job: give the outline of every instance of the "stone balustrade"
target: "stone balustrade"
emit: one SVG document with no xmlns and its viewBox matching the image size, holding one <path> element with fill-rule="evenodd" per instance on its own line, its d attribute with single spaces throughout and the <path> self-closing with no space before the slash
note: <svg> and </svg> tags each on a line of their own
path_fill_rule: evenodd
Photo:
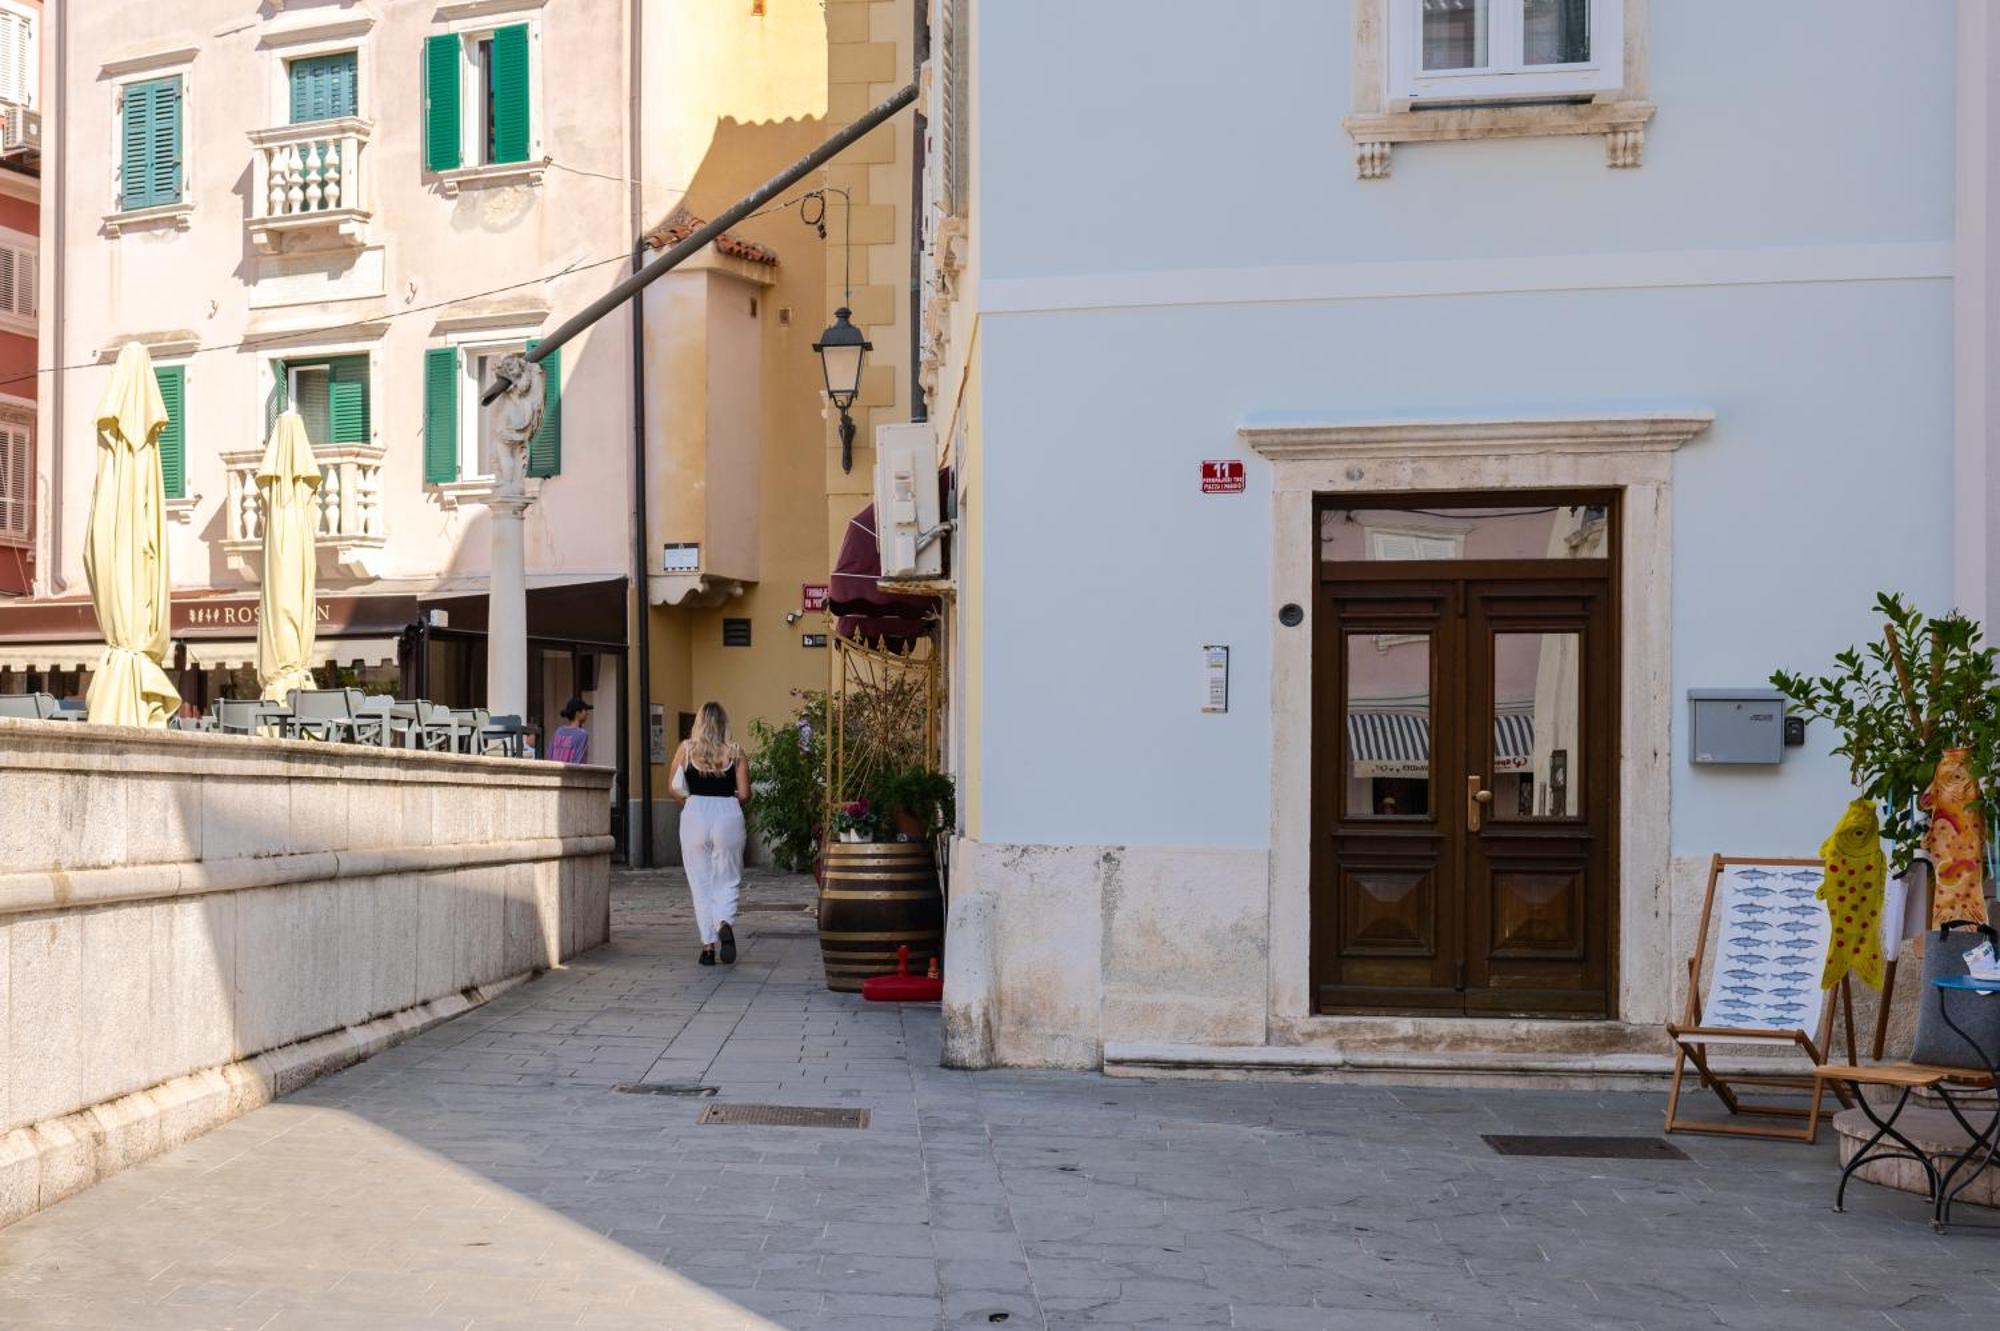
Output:
<svg viewBox="0 0 2000 1331">
<path fill-rule="evenodd" d="M 0 719 L 0 976 L 0 1226 L 480 1002 L 608 938 L 610 770 L 303 742 Z"/>
<path fill-rule="evenodd" d="M 321 572 L 330 577 L 368 578 L 379 575 L 378 563 L 386 542 L 381 472 L 387 450 L 375 446 L 347 444 L 317 447 L 314 454 L 321 467 L 316 542 Z M 232 569 L 252 580 L 260 578 L 265 503 L 255 475 L 263 455 L 262 447 L 222 453 L 227 480 L 223 549 Z"/>
<path fill-rule="evenodd" d="M 358 246 L 365 244 L 369 212 L 365 197 L 370 123 L 351 117 L 252 131 L 253 173 L 249 227 L 253 245 L 267 253 L 319 245 Z"/>
</svg>

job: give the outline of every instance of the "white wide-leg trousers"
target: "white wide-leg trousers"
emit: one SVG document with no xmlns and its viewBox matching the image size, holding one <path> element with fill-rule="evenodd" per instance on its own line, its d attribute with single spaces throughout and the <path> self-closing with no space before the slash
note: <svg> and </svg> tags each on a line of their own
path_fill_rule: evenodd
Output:
<svg viewBox="0 0 2000 1331">
<path fill-rule="evenodd" d="M 684 869 L 690 885 L 694 909 L 703 945 L 716 943 L 719 925 L 732 922 L 737 911 L 745 844 L 745 823 L 741 806 L 733 796 L 694 795 L 688 798 L 681 815 L 679 829 Z"/>
</svg>

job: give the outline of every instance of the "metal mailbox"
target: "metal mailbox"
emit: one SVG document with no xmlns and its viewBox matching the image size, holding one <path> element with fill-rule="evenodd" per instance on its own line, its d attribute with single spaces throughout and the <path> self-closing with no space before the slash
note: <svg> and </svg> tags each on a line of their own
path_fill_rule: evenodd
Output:
<svg viewBox="0 0 2000 1331">
<path fill-rule="evenodd" d="M 1782 694 L 1770 689 L 1690 689 L 1688 694 L 1690 706 L 1690 761 L 1695 764 L 1778 764 L 1783 757 L 1785 702 Z"/>
</svg>

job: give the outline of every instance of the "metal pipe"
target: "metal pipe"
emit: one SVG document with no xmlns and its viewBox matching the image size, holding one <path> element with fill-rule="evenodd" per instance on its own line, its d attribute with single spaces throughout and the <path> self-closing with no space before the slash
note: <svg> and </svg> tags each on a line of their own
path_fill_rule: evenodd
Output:
<svg viewBox="0 0 2000 1331">
<path fill-rule="evenodd" d="M 51 271 L 52 307 L 46 327 L 51 345 L 37 344 L 39 363 L 60 366 L 66 364 L 67 212 L 67 180 L 70 85 L 68 74 L 68 16 L 65 5 L 48 5 L 45 17 L 54 17 L 56 32 L 56 153 L 43 157 L 45 163 L 53 159 L 55 180 L 53 258 Z M 67 589 L 62 570 L 65 459 L 61 456 L 66 437 L 65 404 L 66 372 L 59 369 L 49 377 L 48 428 L 35 440 L 37 467 L 46 462 L 49 480 L 46 552 L 47 565 L 36 580 L 47 593 L 59 593 Z M 48 172 L 45 164 L 41 173 L 45 182 Z"/>
<path fill-rule="evenodd" d="M 918 89 L 913 81 L 713 219 L 558 326 L 525 356 L 529 362 L 539 362 L 654 281 L 710 244 L 714 239 L 916 100 Z M 494 382 L 481 400 L 490 404 L 511 385 L 505 377 L 496 373 Z"/>
<path fill-rule="evenodd" d="M 637 756 L 640 814 L 637 867 L 649 868 L 654 866 L 653 803 L 653 767 L 650 742 L 651 730 L 650 618 L 647 448 L 643 300 L 631 301 L 633 448 L 633 571 L 636 612 L 635 639 L 637 662 Z M 633 270 L 636 275 L 644 270 L 646 242 L 642 234 L 634 243 Z"/>
</svg>

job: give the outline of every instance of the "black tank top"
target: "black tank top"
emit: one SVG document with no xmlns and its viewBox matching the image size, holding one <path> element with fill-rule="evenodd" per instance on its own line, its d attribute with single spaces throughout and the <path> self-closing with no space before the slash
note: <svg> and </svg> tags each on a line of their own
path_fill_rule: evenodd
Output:
<svg viewBox="0 0 2000 1331">
<path fill-rule="evenodd" d="M 734 797 L 736 793 L 736 778 L 733 766 L 721 774 L 709 774 L 698 769 L 690 761 L 684 768 L 684 779 L 689 796 L 721 796 Z"/>
</svg>

